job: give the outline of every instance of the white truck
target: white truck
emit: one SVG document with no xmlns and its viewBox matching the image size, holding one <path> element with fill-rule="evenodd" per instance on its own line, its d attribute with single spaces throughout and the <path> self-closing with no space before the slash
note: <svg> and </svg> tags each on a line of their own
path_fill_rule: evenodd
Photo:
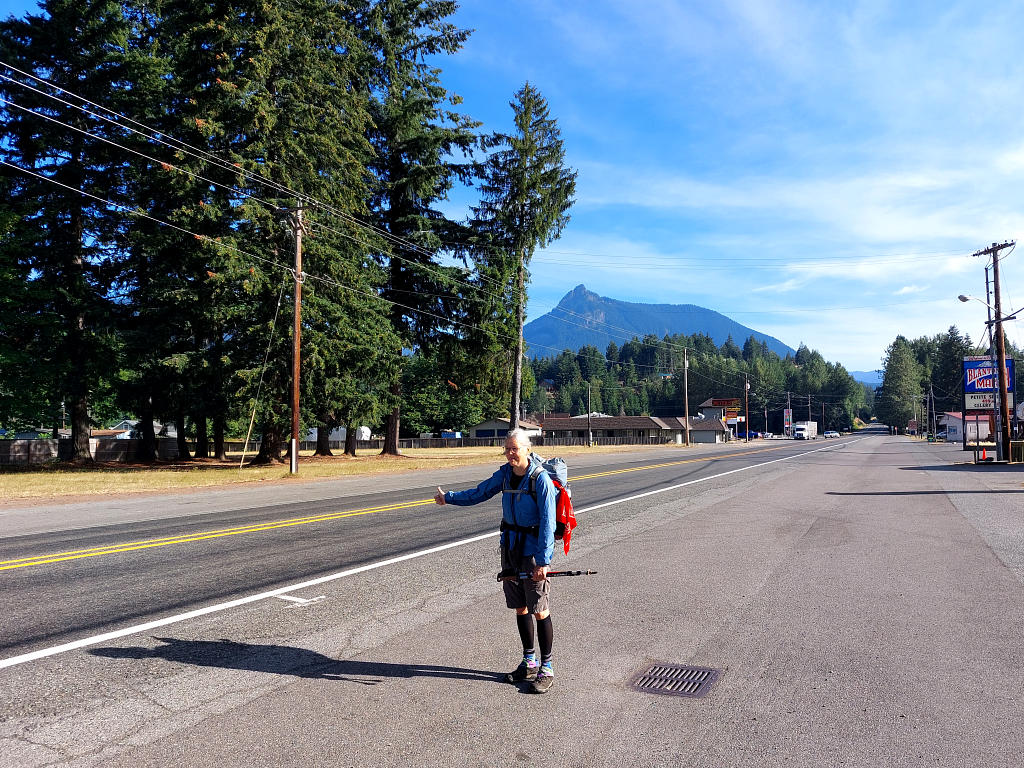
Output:
<svg viewBox="0 0 1024 768">
<path fill-rule="evenodd" d="M 805 440 L 816 439 L 818 435 L 817 427 L 817 423 L 813 421 L 807 421 L 805 422 L 795 422 L 793 425 L 793 438 L 797 440 Z"/>
</svg>

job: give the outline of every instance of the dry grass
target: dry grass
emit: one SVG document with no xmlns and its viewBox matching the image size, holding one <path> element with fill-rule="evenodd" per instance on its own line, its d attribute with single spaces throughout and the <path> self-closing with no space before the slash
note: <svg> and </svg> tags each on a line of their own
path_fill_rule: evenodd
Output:
<svg viewBox="0 0 1024 768">
<path fill-rule="evenodd" d="M 500 463 L 504 460 L 501 448 L 468 447 L 444 449 L 406 449 L 400 457 L 381 456 L 373 451 L 354 457 L 314 457 L 308 452 L 300 453 L 299 474 L 290 476 L 288 464 L 239 468 L 238 461 L 223 463 L 210 460 L 196 460 L 178 463 L 165 462 L 152 465 L 127 465 L 114 463 L 85 467 L 58 465 L 0 468 L 0 507 L 57 501 L 62 502 L 106 496 L 140 493 L 181 492 L 196 489 L 256 483 L 292 483 L 361 475 L 389 474 L 398 472 Z M 549 449 L 545 454 L 566 456 L 662 448 L 670 446 L 602 446 L 598 447 L 561 447 Z"/>
</svg>

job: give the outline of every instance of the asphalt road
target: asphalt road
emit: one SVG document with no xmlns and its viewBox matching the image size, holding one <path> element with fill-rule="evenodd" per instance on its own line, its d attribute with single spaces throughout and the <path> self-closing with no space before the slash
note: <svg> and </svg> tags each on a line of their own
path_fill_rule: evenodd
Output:
<svg viewBox="0 0 1024 768">
<path fill-rule="evenodd" d="M 442 511 L 431 501 L 437 481 L 425 473 L 407 478 L 409 486 L 379 491 L 338 487 L 336 494 L 308 500 L 277 502 L 203 512 L 192 511 L 140 520 L 127 511 L 122 522 L 93 522 L 93 516 L 107 511 L 104 503 L 79 511 L 78 523 L 69 528 L 18 535 L 15 526 L 6 526 L 0 541 L 0 580 L 5 598 L 5 620 L 0 628 L 0 659 L 229 600 L 493 532 L 500 517 L 499 498 L 473 508 L 450 506 Z M 766 441 L 712 447 L 695 456 L 674 450 L 608 457 L 572 473 L 576 507 L 582 508 L 826 447 L 826 440 L 810 442 Z M 457 488 L 480 481 L 494 468 L 476 467 L 455 478 Z M 156 498 L 138 508 L 161 504 Z M 614 517 L 620 511 L 611 509 L 603 515 Z"/>
<path fill-rule="evenodd" d="M 546 696 L 529 696 L 496 677 L 516 663 L 517 635 L 494 579 L 496 501 L 470 509 L 428 504 L 434 485 L 463 488 L 483 478 L 485 468 L 277 489 L 3 513 L 0 553 L 3 596 L 0 661 L 24 660 L 0 669 L 0 766 L 498 765 L 641 766 L 886 765 L 1020 766 L 1024 743 L 1018 700 L 1024 688 L 1024 472 L 1015 467 L 974 467 L 956 447 L 880 435 L 804 443 L 778 441 L 581 459 L 573 465 L 575 500 L 582 524 L 564 567 L 597 569 L 597 576 L 562 579 L 552 584 L 557 683 Z M 702 666 L 722 672 L 706 697 L 695 699 L 639 693 L 629 683 L 651 661 Z M 142 631 L 131 627 L 213 607 L 219 609 Z M 26 655 L 85 638 L 85 647 L 32 658 Z M 413 558 L 418 552 L 479 536 L 478 540 Z M 387 566 L 341 574 L 403 556 Z"/>
</svg>

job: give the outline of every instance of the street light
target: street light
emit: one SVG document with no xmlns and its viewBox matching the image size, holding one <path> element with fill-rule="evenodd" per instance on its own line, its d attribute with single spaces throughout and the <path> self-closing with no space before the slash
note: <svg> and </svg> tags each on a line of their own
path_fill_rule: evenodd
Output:
<svg viewBox="0 0 1024 768">
<path fill-rule="evenodd" d="M 1022 310 L 1020 309 L 1014 311 L 1010 314 L 999 318 L 987 320 L 985 324 L 989 326 L 998 322 L 1014 320 L 1017 319 L 1016 315 Z M 995 311 L 992 306 L 980 298 L 970 295 L 964 295 L 962 294 L 957 297 L 960 301 L 965 303 L 974 300 L 983 304 L 991 310 Z"/>
</svg>

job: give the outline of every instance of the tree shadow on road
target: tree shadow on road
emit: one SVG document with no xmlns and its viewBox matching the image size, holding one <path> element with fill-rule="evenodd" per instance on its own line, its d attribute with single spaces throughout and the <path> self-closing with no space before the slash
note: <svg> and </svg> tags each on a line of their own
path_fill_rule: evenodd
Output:
<svg viewBox="0 0 1024 768">
<path fill-rule="evenodd" d="M 897 468 L 904 471 L 936 471 L 980 473 L 987 474 L 1011 474 L 1024 477 L 1020 464 L 979 463 L 975 464 L 972 460 L 960 463 L 936 465 L 902 466 Z"/>
<path fill-rule="evenodd" d="M 830 496 L 900 496 L 947 495 L 955 496 L 962 495 L 999 495 L 1024 493 L 1024 489 L 1006 489 L 1004 490 L 922 490 L 888 491 L 838 492 L 825 492 Z"/>
<path fill-rule="evenodd" d="M 136 647 L 103 647 L 88 650 L 91 655 L 110 658 L 129 659 L 162 659 L 173 663 L 261 672 L 307 678 L 345 681 L 368 685 L 376 685 L 388 678 L 438 677 L 442 678 L 501 682 L 502 675 L 493 671 L 423 664 L 402 664 L 366 661 L 338 660 L 307 649 L 285 646 L 238 643 L 230 640 L 210 641 L 155 637 L 163 644 L 154 648 Z"/>
</svg>

